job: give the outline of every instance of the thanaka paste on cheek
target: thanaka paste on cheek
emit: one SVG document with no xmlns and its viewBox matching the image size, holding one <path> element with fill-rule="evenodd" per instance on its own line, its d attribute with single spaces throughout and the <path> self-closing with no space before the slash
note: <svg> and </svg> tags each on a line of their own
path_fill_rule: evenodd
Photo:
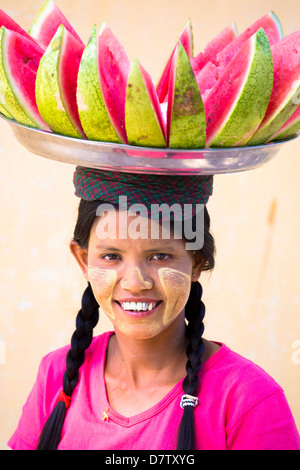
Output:
<svg viewBox="0 0 300 470">
<path fill-rule="evenodd" d="M 94 295 L 97 301 L 102 309 L 111 319 L 115 319 L 115 315 L 112 306 L 112 296 L 113 292 L 117 279 L 117 273 L 115 270 L 107 269 L 102 269 L 92 266 L 88 266 L 88 278 L 93 290 Z"/>
<path fill-rule="evenodd" d="M 168 268 L 162 268 L 158 270 L 159 277 L 167 299 L 166 304 L 165 310 L 163 318 L 163 324 L 165 325 L 175 318 L 181 313 L 185 306 L 189 297 L 191 282 L 191 276 L 187 274 L 174 269 Z"/>
</svg>

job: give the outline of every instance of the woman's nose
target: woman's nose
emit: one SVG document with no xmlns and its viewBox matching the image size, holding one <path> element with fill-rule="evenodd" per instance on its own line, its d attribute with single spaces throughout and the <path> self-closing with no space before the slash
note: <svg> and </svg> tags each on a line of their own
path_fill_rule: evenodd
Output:
<svg viewBox="0 0 300 470">
<path fill-rule="evenodd" d="M 126 276 L 122 279 L 120 284 L 121 288 L 129 290 L 133 292 L 135 291 L 139 291 L 145 289 L 150 289 L 153 287 L 153 283 L 150 279 L 146 280 L 143 275 L 139 267 L 134 267 L 127 272 Z"/>
</svg>

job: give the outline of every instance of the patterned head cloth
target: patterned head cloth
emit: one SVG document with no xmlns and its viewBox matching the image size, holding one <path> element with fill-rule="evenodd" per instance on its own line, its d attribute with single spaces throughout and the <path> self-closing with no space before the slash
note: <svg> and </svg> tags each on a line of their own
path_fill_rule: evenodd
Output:
<svg viewBox="0 0 300 470">
<path fill-rule="evenodd" d="M 173 175 L 131 174 L 127 173 L 106 171 L 81 167 L 77 167 L 74 176 L 75 195 L 85 200 L 101 200 L 114 204 L 118 204 L 120 200 L 119 196 L 126 196 L 128 205 L 139 203 L 143 204 L 148 208 L 153 204 L 165 204 L 172 205 L 176 203 L 183 207 L 184 204 L 188 204 L 196 210 L 196 205 L 205 205 L 208 201 L 209 197 L 212 193 L 213 176 L 204 176 L 193 175 L 189 176 Z"/>
</svg>

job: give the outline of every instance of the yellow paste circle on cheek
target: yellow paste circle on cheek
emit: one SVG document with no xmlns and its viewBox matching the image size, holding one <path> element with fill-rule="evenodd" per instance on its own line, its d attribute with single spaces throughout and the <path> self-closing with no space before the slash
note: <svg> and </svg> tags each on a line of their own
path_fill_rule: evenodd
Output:
<svg viewBox="0 0 300 470">
<path fill-rule="evenodd" d="M 177 315 L 181 313 L 185 306 L 189 297 L 191 282 L 191 276 L 187 274 L 177 270 L 169 268 L 160 268 L 158 271 L 159 278 L 166 296 L 166 303 L 165 312 L 163 318 L 163 323 L 164 325 L 168 324 L 171 320 L 176 318 Z"/>
<path fill-rule="evenodd" d="M 115 319 L 115 315 L 112 306 L 112 297 L 114 288 L 117 281 L 117 273 L 115 270 L 107 269 L 102 269 L 92 266 L 88 266 L 88 278 L 91 284 L 95 298 L 104 312 L 112 319 Z"/>
</svg>

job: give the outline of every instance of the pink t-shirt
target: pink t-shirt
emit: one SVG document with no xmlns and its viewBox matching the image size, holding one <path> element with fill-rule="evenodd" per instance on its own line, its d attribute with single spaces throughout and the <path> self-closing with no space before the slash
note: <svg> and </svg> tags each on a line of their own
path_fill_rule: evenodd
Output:
<svg viewBox="0 0 300 470">
<path fill-rule="evenodd" d="M 216 353 L 204 363 L 199 374 L 199 404 L 194 410 L 195 415 L 196 449 L 213 450 L 231 449 L 300 450 L 300 440 L 296 425 L 281 387 L 257 365 L 235 353 L 223 344 Z M 71 404 L 67 412 L 60 443 L 58 449 L 79 450 L 99 449 L 110 450 L 176 450 L 176 435 L 182 412 L 180 400 L 183 393 L 181 381 L 158 403 L 146 411 L 130 417 L 124 417 L 111 409 L 107 397 L 104 376 L 105 355 L 109 338 L 112 333 L 108 332 L 95 338 L 87 351 L 84 363 L 80 370 L 80 380 L 73 394 Z M 36 382 L 23 408 L 23 412 L 17 429 L 7 445 L 16 450 L 35 449 L 42 428 L 56 401 L 62 386 L 62 379 L 65 368 L 65 358 L 69 345 L 45 356 L 40 365 Z M 107 409 L 108 420 L 103 420 L 103 414 Z"/>
</svg>

